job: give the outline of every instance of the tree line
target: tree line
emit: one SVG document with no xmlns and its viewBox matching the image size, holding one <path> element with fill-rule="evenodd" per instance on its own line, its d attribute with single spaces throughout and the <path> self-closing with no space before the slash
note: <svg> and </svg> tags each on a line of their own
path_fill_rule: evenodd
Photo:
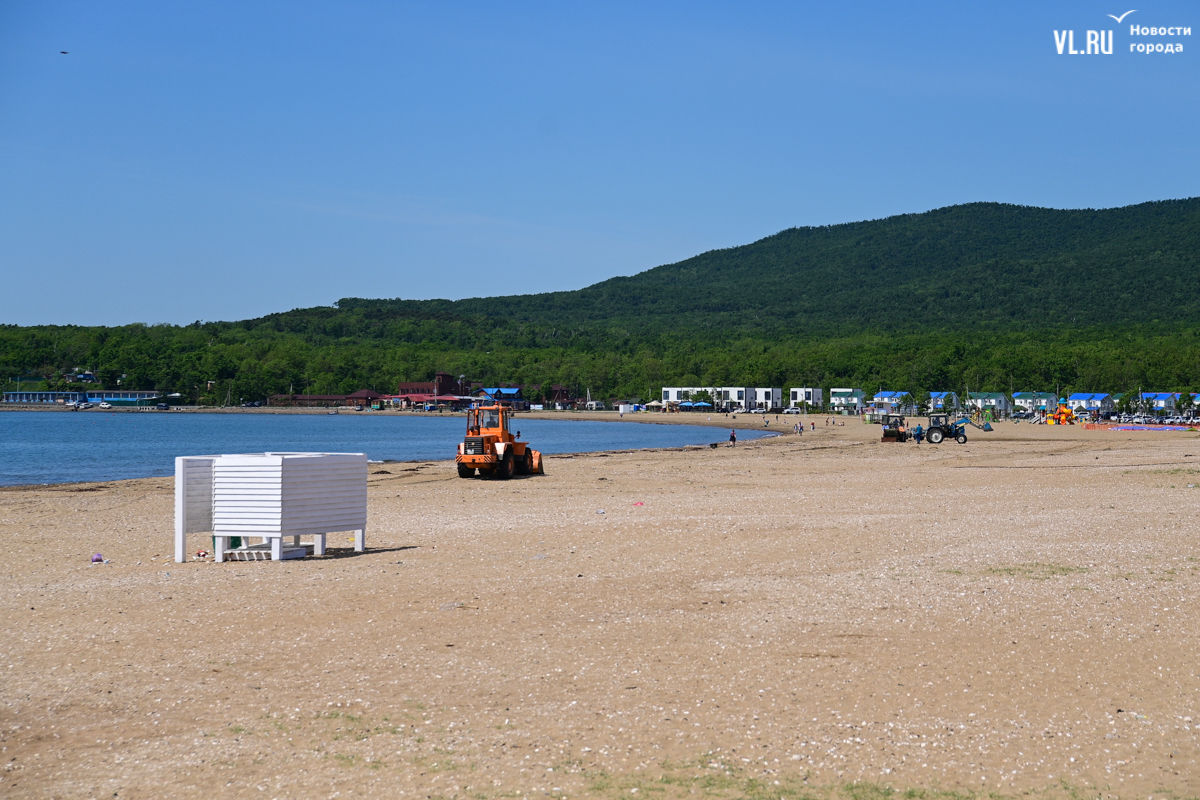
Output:
<svg viewBox="0 0 1200 800">
<path fill-rule="evenodd" d="M 528 346 L 478 331 L 461 347 L 442 341 L 342 338 L 330 340 L 272 329 L 198 323 L 190 326 L 52 327 L 0 326 L 0 365 L 7 389 L 68 389 L 73 371 L 92 371 L 105 386 L 180 394 L 191 402 L 214 404 L 264 399 L 271 394 L 345 394 L 365 388 L 391 394 L 399 381 L 430 380 L 438 370 L 487 384 L 562 385 L 603 398 L 653 400 L 664 385 L 842 386 L 924 393 L 941 390 L 1002 391 L 1194 391 L 1200 388 L 1200 327 L 1173 330 L 1089 329 L 1007 333 L 958 331 L 900 333 L 870 332 L 838 337 L 742 337 L 720 344 L 698 342 L 685 335 L 664 335 L 601 345 L 583 338 L 575 344 Z"/>
</svg>

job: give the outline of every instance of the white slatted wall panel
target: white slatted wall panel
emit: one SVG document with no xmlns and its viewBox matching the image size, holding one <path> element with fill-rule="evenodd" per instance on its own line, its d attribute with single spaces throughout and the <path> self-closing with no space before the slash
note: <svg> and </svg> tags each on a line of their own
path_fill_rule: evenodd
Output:
<svg viewBox="0 0 1200 800">
<path fill-rule="evenodd" d="M 214 456 L 176 457 L 175 474 L 175 561 L 182 563 L 185 559 L 186 534 L 211 531 L 213 527 L 213 488 L 212 481 Z"/>
<path fill-rule="evenodd" d="M 366 489 L 368 464 L 365 454 L 266 454 L 223 456 L 215 461 L 213 477 L 213 531 L 218 534 L 269 537 L 305 535 L 364 529 L 366 522 Z"/>
</svg>

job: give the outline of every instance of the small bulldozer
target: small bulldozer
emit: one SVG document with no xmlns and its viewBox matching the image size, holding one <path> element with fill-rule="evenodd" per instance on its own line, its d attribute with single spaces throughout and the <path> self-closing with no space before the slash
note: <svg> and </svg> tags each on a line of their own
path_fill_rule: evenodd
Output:
<svg viewBox="0 0 1200 800">
<path fill-rule="evenodd" d="M 991 425 L 985 421 L 981 426 L 965 416 L 957 421 L 951 421 L 949 415 L 929 415 L 929 427 L 926 432 L 926 438 L 932 444 L 940 444 L 945 438 L 954 438 L 959 444 L 967 443 L 966 426 L 970 425 L 984 431 L 989 432 L 993 430 Z"/>
<path fill-rule="evenodd" d="M 460 478 L 471 478 L 478 472 L 482 477 L 510 478 L 515 474 L 544 474 L 541 452 L 532 449 L 526 442 L 519 441 L 520 432 L 512 433 L 510 424 L 512 412 L 511 406 L 502 403 L 494 405 L 472 408 L 467 411 L 467 429 L 463 442 L 459 444 L 456 459 L 457 470 Z"/>
<path fill-rule="evenodd" d="M 881 442 L 907 442 L 911 435 L 911 433 L 905 425 L 905 418 L 900 415 L 885 415 L 883 423 L 883 430 Z"/>
</svg>

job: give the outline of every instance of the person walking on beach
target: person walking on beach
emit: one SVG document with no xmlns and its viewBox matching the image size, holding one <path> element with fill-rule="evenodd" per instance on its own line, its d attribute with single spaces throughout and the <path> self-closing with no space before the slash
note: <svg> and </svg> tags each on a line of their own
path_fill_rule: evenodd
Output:
<svg viewBox="0 0 1200 800">
<path fill-rule="evenodd" d="M 812 422 L 811 425 L 811 430 L 814 431 L 815 431 L 815 422 Z"/>
<path fill-rule="evenodd" d="M 736 431 L 731 429 L 729 442 L 729 446 L 731 447 L 736 445 Z"/>
<path fill-rule="evenodd" d="M 913 437 L 918 445 L 920 444 L 922 439 L 924 435 L 924 431 L 922 426 L 918 424 L 913 431 Z"/>
</svg>

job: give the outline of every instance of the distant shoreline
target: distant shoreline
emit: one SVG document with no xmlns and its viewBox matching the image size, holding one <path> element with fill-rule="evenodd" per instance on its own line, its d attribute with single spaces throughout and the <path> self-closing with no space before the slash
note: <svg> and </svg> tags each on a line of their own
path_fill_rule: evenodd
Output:
<svg viewBox="0 0 1200 800">
<path fill-rule="evenodd" d="M 183 452 L 249 452 L 284 450 L 366 452 L 378 463 L 453 463 L 454 443 L 462 441 L 464 414 L 431 414 L 423 412 L 349 412 L 334 420 L 313 409 L 293 410 L 239 409 L 231 416 L 160 412 L 144 417 L 128 407 L 123 416 L 104 410 L 90 418 L 49 414 L 8 416 L 7 430 L 25 458 L 9 463 L 0 474 L 0 487 L 40 486 L 144 479 L 169 475 L 173 458 Z M 551 458 L 648 450 L 711 448 L 725 443 L 731 427 L 739 427 L 738 439 L 746 442 L 773 439 L 791 431 L 780 425 L 764 427 L 759 419 L 709 420 L 648 419 L 656 414 L 636 415 L 598 412 L 574 414 L 553 412 L 514 418 L 514 431 L 524 427 L 527 439 Z M 119 448 L 120 455 L 104 449 L 116 461 L 104 470 L 71 468 L 70 464 L 28 460 L 29 453 L 61 453 L 65 430 L 92 443 L 83 460 L 105 457 L 94 449 L 97 440 Z M 142 445 L 120 437 L 110 443 L 101 432 L 99 440 L 83 431 L 116 431 L 152 430 Z M 595 426 L 596 422 L 642 423 L 629 426 Z M 674 434 L 664 428 L 656 433 L 647 425 L 671 425 Z M 442 444 L 429 445 L 430 436 Z M 546 429 L 540 422 L 556 423 Z M 262 418 L 246 416 L 257 411 Z"/>
<path fill-rule="evenodd" d="M 556 421 L 592 421 L 705 426 L 709 427 L 768 430 L 779 432 L 788 432 L 797 419 L 811 420 L 830 415 L 767 415 L 770 425 L 762 425 L 762 414 L 744 413 L 727 416 L 722 412 L 704 413 L 637 412 L 622 415 L 615 411 L 517 411 L 516 419 L 534 419 Z M 349 407 L 261 407 L 257 408 L 223 407 L 173 406 L 170 412 L 160 411 L 152 407 L 114 407 L 110 409 L 92 408 L 78 411 L 69 408 L 37 404 L 0 404 L 0 411 L 30 411 L 46 413 L 105 414 L 111 413 L 200 414 L 327 415 L 333 411 L 343 414 L 377 415 L 422 418 L 455 417 L 463 412 L 432 412 L 407 410 L 357 411 Z"/>
</svg>

